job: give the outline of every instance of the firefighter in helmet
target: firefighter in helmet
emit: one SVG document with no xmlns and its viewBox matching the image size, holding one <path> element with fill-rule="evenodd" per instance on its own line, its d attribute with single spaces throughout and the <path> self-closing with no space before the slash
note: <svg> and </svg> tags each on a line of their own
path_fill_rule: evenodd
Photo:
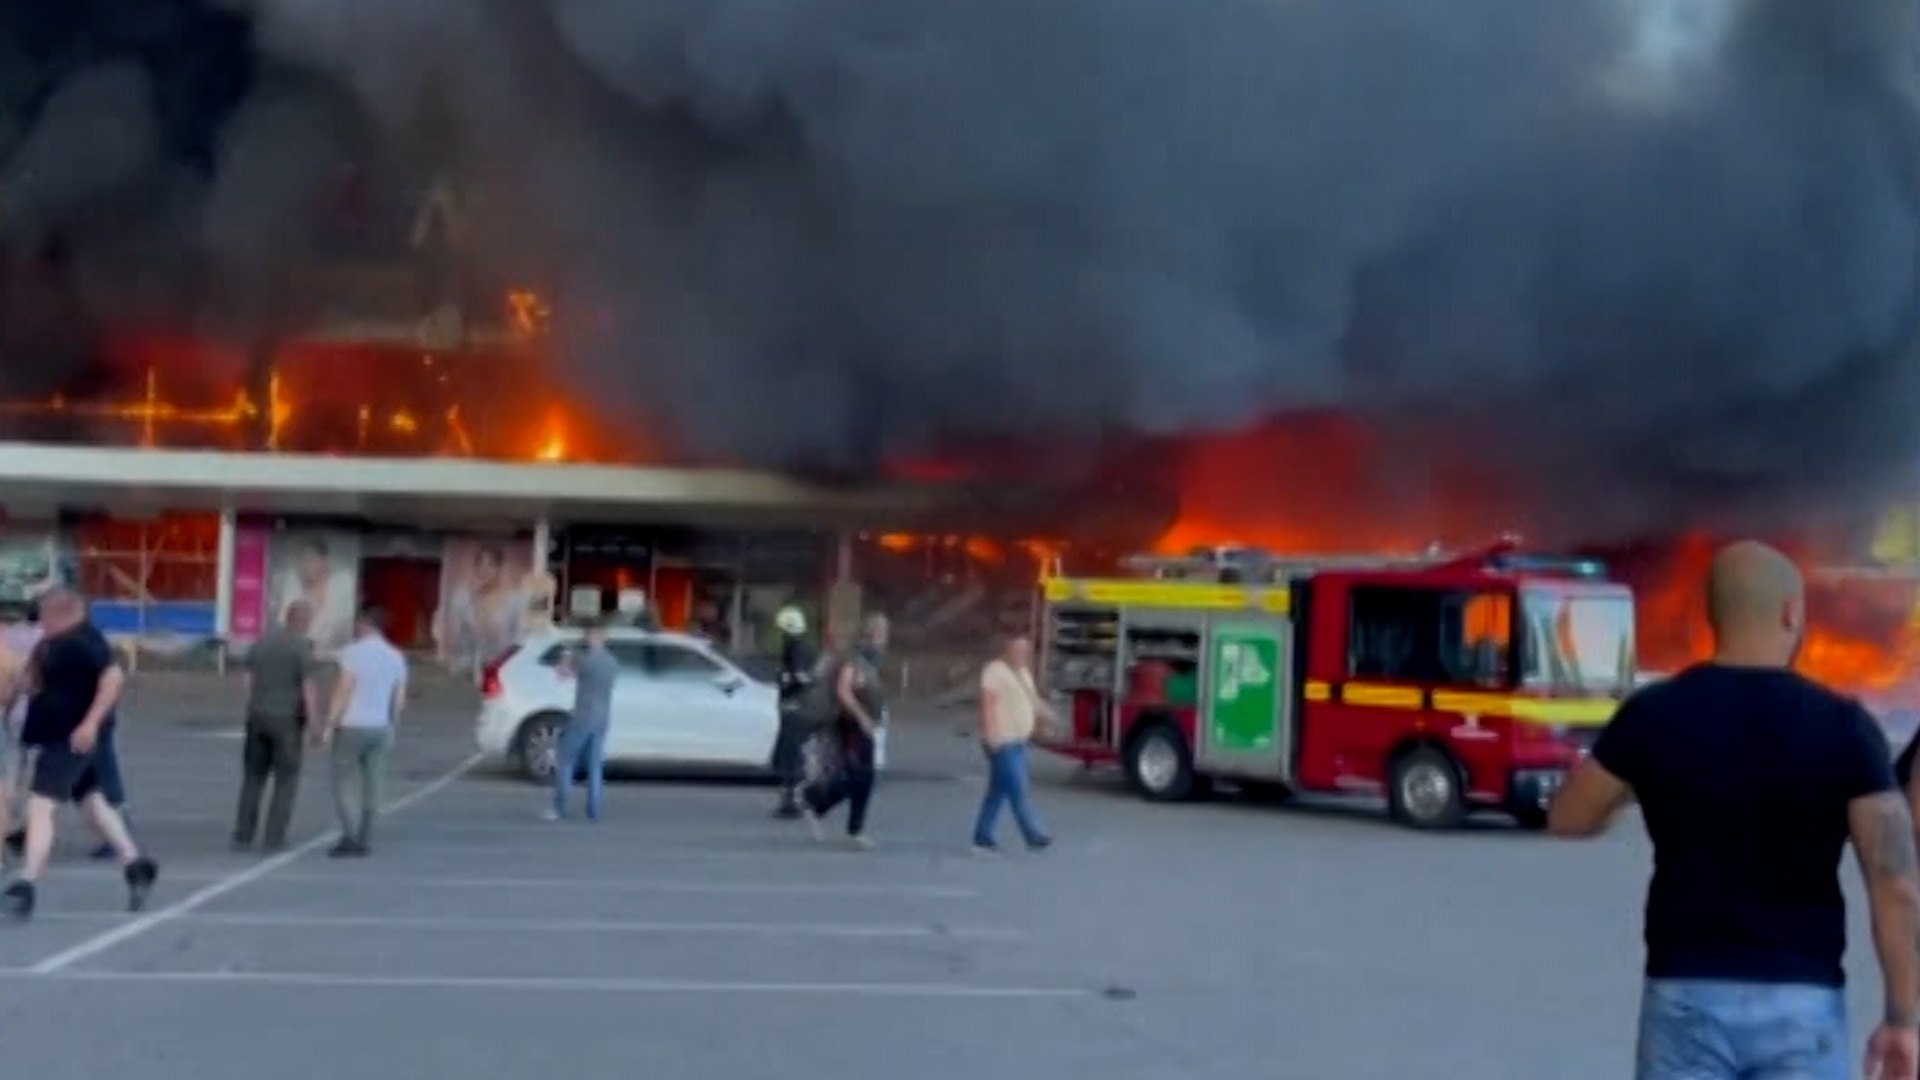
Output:
<svg viewBox="0 0 1920 1080">
<path fill-rule="evenodd" d="M 781 636 L 778 687 L 780 722 L 773 763 L 780 787 L 780 801 L 775 813 L 779 818 L 799 817 L 798 793 L 804 782 L 804 747 L 819 725 L 819 718 L 811 715 L 808 706 L 811 690 L 820 678 L 820 651 L 808 638 L 808 621 L 798 606 L 788 605 L 777 611 L 774 623 Z"/>
</svg>

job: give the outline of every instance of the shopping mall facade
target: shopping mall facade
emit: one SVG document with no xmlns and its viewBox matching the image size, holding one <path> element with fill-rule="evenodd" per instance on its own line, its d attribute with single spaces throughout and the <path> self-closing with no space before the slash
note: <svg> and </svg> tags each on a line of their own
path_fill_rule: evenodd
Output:
<svg viewBox="0 0 1920 1080">
<path fill-rule="evenodd" d="M 795 601 L 824 614 L 837 584 L 843 597 L 855 578 L 856 553 L 877 530 L 911 530 L 940 516 L 946 497 L 924 484 L 834 490 L 757 472 L 434 458 L 390 458 L 0 442 L 0 498 L 8 510 L 0 540 L 0 601 L 19 601 L 53 581 L 74 582 L 90 596 L 101 628 L 147 655 L 175 658 L 242 648 L 299 596 L 320 609 L 316 637 L 322 646 L 337 644 L 355 607 L 371 604 L 388 611 L 396 641 L 462 666 L 509 636 L 541 621 L 644 605 L 666 626 L 715 625 L 732 638 L 754 638 L 780 605 Z"/>
</svg>

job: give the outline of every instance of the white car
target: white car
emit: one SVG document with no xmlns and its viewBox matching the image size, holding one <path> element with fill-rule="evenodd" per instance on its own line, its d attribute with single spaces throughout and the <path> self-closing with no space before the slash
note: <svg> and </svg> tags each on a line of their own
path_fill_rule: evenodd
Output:
<svg viewBox="0 0 1920 1080">
<path fill-rule="evenodd" d="M 760 771 L 769 769 L 779 721 L 776 687 L 749 675 L 701 639 L 679 634 L 617 627 L 609 631 L 608 649 L 622 662 L 623 671 L 614 689 L 606 753 L 608 764 L 657 765 Z M 482 703 L 476 732 L 479 749 L 491 759 L 515 767 L 530 779 L 543 782 L 552 778 L 557 738 L 571 711 L 576 686 L 557 671 L 558 660 L 568 649 L 578 647 L 582 634 L 578 629 L 558 628 L 531 637 L 485 667 L 481 680 Z"/>
</svg>

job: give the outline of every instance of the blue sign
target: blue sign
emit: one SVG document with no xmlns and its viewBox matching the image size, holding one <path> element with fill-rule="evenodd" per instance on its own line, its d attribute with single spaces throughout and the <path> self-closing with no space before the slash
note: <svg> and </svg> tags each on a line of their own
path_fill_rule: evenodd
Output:
<svg viewBox="0 0 1920 1080">
<path fill-rule="evenodd" d="M 216 605 L 210 601 L 156 601 L 143 605 L 134 601 L 94 601 L 90 606 L 91 620 L 101 632 L 111 635 L 149 636 L 171 635 L 212 638 L 217 630 Z"/>
</svg>

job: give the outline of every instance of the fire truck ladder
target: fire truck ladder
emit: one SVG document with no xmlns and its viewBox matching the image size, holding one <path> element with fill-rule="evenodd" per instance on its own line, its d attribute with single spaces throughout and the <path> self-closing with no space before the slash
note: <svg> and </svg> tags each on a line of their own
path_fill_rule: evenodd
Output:
<svg viewBox="0 0 1920 1080">
<path fill-rule="evenodd" d="M 1123 564 L 1130 571 L 1158 579 L 1216 581 L 1235 576 L 1249 583 L 1274 582 L 1306 572 L 1335 569 L 1418 569 L 1444 564 L 1457 558 L 1435 544 L 1419 555 L 1311 554 L 1278 555 L 1254 549 L 1240 549 L 1229 555 L 1203 553 L 1186 556 L 1159 556 L 1145 555 L 1129 557 Z"/>
</svg>

